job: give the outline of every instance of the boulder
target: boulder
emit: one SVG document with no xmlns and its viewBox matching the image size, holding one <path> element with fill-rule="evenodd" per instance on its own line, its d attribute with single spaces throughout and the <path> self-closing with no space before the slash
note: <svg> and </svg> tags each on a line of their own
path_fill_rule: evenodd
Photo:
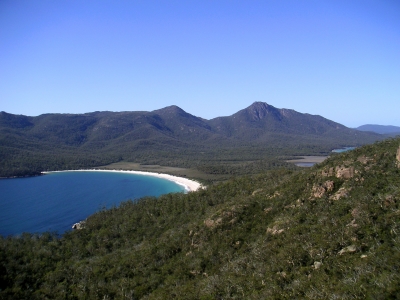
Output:
<svg viewBox="0 0 400 300">
<path fill-rule="evenodd" d="M 355 245 L 352 245 L 348 246 L 342 249 L 337 253 L 340 255 L 341 255 L 348 252 L 351 253 L 355 252 L 356 251 L 356 247 Z"/>
<path fill-rule="evenodd" d="M 314 264 L 314 269 L 318 269 L 322 266 L 322 262 L 315 261 Z"/>
</svg>

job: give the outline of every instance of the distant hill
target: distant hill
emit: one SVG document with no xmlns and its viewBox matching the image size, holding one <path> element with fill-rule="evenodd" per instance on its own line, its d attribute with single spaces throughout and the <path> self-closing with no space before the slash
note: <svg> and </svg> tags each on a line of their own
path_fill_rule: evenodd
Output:
<svg viewBox="0 0 400 300">
<path fill-rule="evenodd" d="M 389 126 L 384 125 L 380 125 L 366 124 L 367 125 L 363 125 L 356 128 L 355 129 L 362 131 L 366 131 L 373 132 L 381 134 L 391 135 L 393 136 L 400 135 L 400 127 L 388 125 Z"/>
<path fill-rule="evenodd" d="M 328 152 L 335 147 L 348 146 L 360 146 L 384 138 L 379 134 L 351 129 L 320 116 L 299 113 L 293 110 L 276 108 L 266 103 L 256 102 L 250 106 L 230 116 L 207 120 L 190 114 L 175 105 L 149 112 L 138 111 L 128 112 L 95 112 L 83 114 L 45 114 L 35 117 L 11 114 L 4 112 L 0 112 L 0 177 L 12 174 L 30 174 L 49 169 L 60 169 L 95 166 L 123 160 L 145 163 L 158 163 L 174 165 L 186 159 L 184 165 L 203 164 L 192 159 L 201 152 L 204 157 L 212 151 L 214 159 L 223 153 L 217 149 L 224 149 L 232 153 L 240 149 L 241 153 L 239 159 L 250 152 L 244 148 L 251 150 L 265 148 L 273 149 L 297 149 L 298 153 L 303 154 L 311 151 Z M 258 155 L 265 155 L 266 152 L 257 150 Z"/>
</svg>

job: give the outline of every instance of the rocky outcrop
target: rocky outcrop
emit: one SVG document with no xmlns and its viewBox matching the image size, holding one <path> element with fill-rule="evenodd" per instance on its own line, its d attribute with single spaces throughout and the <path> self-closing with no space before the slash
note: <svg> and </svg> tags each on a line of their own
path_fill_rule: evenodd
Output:
<svg viewBox="0 0 400 300">
<path fill-rule="evenodd" d="M 322 198 L 327 192 L 331 192 L 334 188 L 334 182 L 329 180 L 327 181 L 321 185 L 314 185 L 312 189 L 312 197 L 317 198 Z"/>
<path fill-rule="evenodd" d="M 209 228 L 213 228 L 222 224 L 222 218 L 218 218 L 217 220 L 208 219 L 204 221 L 205 226 Z"/>
<path fill-rule="evenodd" d="M 355 173 L 354 167 L 350 167 L 346 168 L 342 166 L 337 166 L 335 170 L 336 172 L 336 177 L 339 178 L 348 179 L 353 177 Z"/>
<path fill-rule="evenodd" d="M 267 233 L 269 233 L 273 235 L 282 234 L 280 233 L 284 232 L 284 229 L 278 229 L 278 228 L 276 225 L 271 228 L 268 227 L 267 229 Z"/>
<path fill-rule="evenodd" d="M 323 177 L 327 177 L 334 176 L 335 175 L 335 171 L 333 167 L 330 168 L 322 171 L 322 175 Z"/>
<path fill-rule="evenodd" d="M 363 164 L 367 164 L 368 162 L 374 160 L 370 158 L 365 156 L 365 155 L 358 157 L 357 161 L 361 162 Z"/>
<path fill-rule="evenodd" d="M 253 190 L 252 196 L 254 196 L 259 193 L 263 191 L 263 189 L 258 189 L 254 191 Z"/>
<path fill-rule="evenodd" d="M 348 195 L 349 190 L 350 192 L 350 188 L 341 187 L 335 194 L 330 197 L 330 199 L 335 200 L 339 200 L 341 198 L 349 196 Z"/>
<path fill-rule="evenodd" d="M 355 171 L 354 167 L 348 167 L 340 166 L 336 166 L 336 168 L 331 167 L 331 168 L 323 170 L 320 174 L 324 177 L 329 177 L 334 176 L 338 178 L 348 179 L 353 177 L 355 173 Z M 363 163 L 369 161 L 365 158 L 366 159 L 362 158 L 361 159 Z"/>
<path fill-rule="evenodd" d="M 270 210 L 271 212 L 273 208 L 271 207 L 267 208 L 264 209 L 264 213 L 266 213 L 266 214 L 270 212 Z"/>
<path fill-rule="evenodd" d="M 331 192 L 334 188 L 334 182 L 332 181 L 326 181 L 323 185 L 327 192 Z"/>
<path fill-rule="evenodd" d="M 85 222 L 86 221 L 80 221 L 80 222 L 73 224 L 72 229 L 74 229 L 79 230 L 84 228 Z"/>
<path fill-rule="evenodd" d="M 324 187 L 320 186 L 313 186 L 312 192 L 312 196 L 315 198 L 320 198 L 324 195 L 326 191 Z"/>
</svg>

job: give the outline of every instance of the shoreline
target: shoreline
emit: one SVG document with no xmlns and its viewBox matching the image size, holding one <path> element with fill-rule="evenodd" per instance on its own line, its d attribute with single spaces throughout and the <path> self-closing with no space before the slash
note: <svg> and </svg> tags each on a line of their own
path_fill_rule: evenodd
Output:
<svg viewBox="0 0 400 300">
<path fill-rule="evenodd" d="M 85 169 L 78 170 L 73 170 L 51 171 L 45 171 L 41 173 L 44 174 L 62 172 L 115 172 L 133 174 L 140 175 L 151 176 L 168 180 L 173 182 L 179 185 L 184 187 L 185 192 L 191 192 L 196 191 L 202 188 L 202 185 L 196 181 L 189 179 L 172 175 L 167 174 L 150 172 L 140 171 L 117 170 Z"/>
</svg>

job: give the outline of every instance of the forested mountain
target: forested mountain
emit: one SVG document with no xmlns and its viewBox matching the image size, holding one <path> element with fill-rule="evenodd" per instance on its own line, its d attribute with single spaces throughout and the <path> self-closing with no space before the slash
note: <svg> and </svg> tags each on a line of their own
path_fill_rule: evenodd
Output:
<svg viewBox="0 0 400 300">
<path fill-rule="evenodd" d="M 319 165 L 300 171 L 275 170 L 252 176 L 236 178 L 190 194 L 173 194 L 123 203 L 120 207 L 98 212 L 87 219 L 83 229 L 67 233 L 60 237 L 51 233 L 39 235 L 27 234 L 12 238 L 0 238 L 0 299 L 396 299 L 400 298 L 400 138 L 383 141 L 340 154 L 335 154 Z"/>
<path fill-rule="evenodd" d="M 393 136 L 400 135 L 400 127 L 396 126 L 386 125 L 379 125 L 367 124 L 358 127 L 355 129 L 362 131 L 366 131 L 373 132 L 381 134 L 391 135 Z"/>
<path fill-rule="evenodd" d="M 207 120 L 192 115 L 175 106 L 171 106 L 150 112 L 96 112 L 84 114 L 46 114 L 35 117 L 16 115 L 0 112 L 0 176 L 27 175 L 36 174 L 43 170 L 48 170 L 96 166 L 123 160 L 144 163 L 158 163 L 173 165 L 178 160 L 185 164 L 194 164 L 193 157 L 202 152 L 204 156 L 217 157 L 221 151 L 236 151 L 235 160 L 240 159 L 245 147 L 253 151 L 266 153 L 266 149 L 283 149 L 290 154 L 303 154 L 307 152 L 329 152 L 333 147 L 348 146 L 357 146 L 373 142 L 382 138 L 379 134 L 354 130 L 319 116 L 309 115 L 286 109 L 278 109 L 265 103 L 257 102 L 247 108 L 227 117 L 223 117 Z M 261 159 L 255 153 L 253 159 Z"/>
<path fill-rule="evenodd" d="M 342 144 L 359 144 L 371 142 L 379 138 L 379 135 L 366 135 L 337 123 L 316 115 L 304 114 L 288 109 L 278 109 L 265 103 L 260 102 L 256 102 L 247 108 L 240 111 L 229 117 L 221 117 L 210 120 L 209 122 L 216 132 L 234 139 L 253 143 L 266 144 L 280 144 L 284 138 L 287 145 L 299 143 L 314 143 L 331 141 L 340 142 Z"/>
</svg>

